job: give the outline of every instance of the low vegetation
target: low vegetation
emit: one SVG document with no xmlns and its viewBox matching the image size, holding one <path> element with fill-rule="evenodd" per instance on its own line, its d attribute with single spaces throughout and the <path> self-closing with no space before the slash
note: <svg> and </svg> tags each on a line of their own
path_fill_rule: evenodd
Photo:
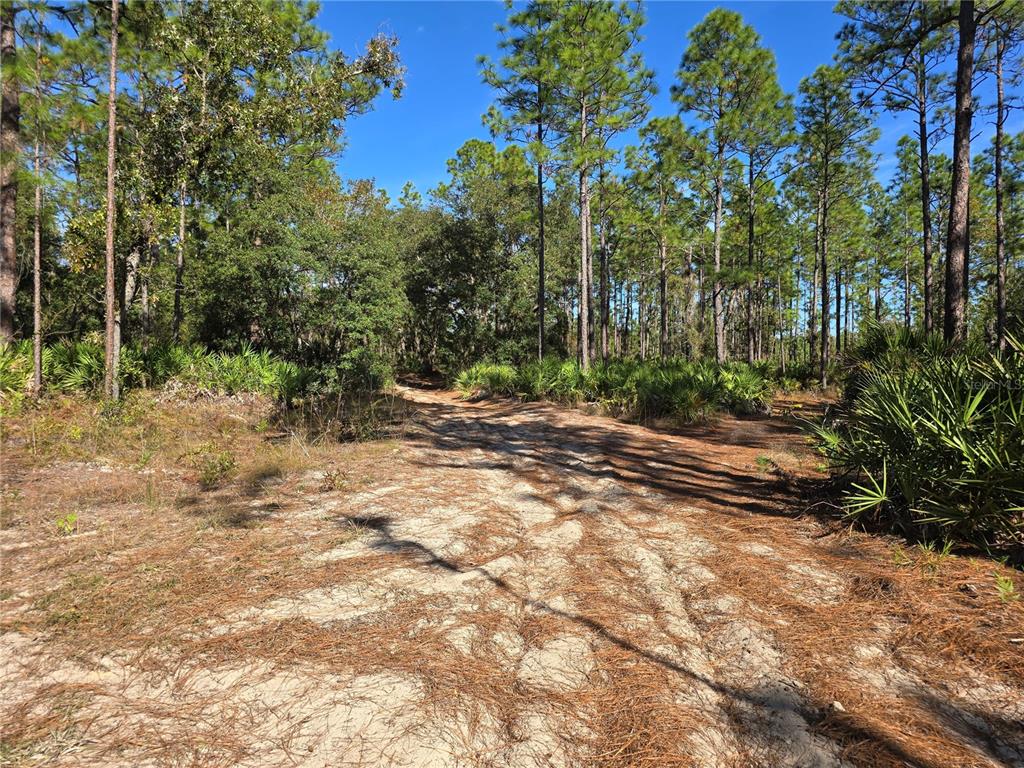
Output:
<svg viewBox="0 0 1024 768">
<path fill-rule="evenodd" d="M 1010 553 L 1019 560 L 1024 552 L 1024 346 L 1011 338 L 1007 353 L 997 354 L 969 346 L 951 347 L 939 338 L 893 326 L 875 326 L 866 330 L 862 342 L 847 354 L 844 397 L 832 418 L 816 430 L 817 442 L 832 464 L 851 483 L 843 501 L 851 518 L 888 525 L 919 540 L 944 539 L 976 545 L 987 550 Z"/>
<path fill-rule="evenodd" d="M 123 389 L 165 386 L 188 389 L 198 393 L 225 395 L 252 393 L 287 401 L 301 393 L 311 381 L 311 373 L 266 351 L 259 351 L 245 345 L 238 354 L 211 352 L 201 347 L 165 345 L 151 348 L 128 346 L 121 350 L 120 378 Z M 68 341 L 44 347 L 42 354 L 44 387 L 50 392 L 98 394 L 103 386 L 104 351 L 101 344 L 87 341 L 75 342 Z M 0 396 L 6 402 L 17 403 L 29 388 L 32 374 L 32 346 L 28 340 L 8 345 L 0 345 Z"/>
<path fill-rule="evenodd" d="M 455 379 L 456 388 L 466 397 L 493 396 L 513 396 L 528 400 L 546 400 L 568 404 L 587 402 L 599 403 L 613 413 L 644 421 L 664 417 L 671 417 L 687 423 L 705 420 L 719 410 L 747 414 L 765 410 L 769 404 L 775 387 L 765 370 L 743 364 L 718 365 L 706 361 L 694 362 L 678 359 L 644 362 L 632 360 L 618 360 L 584 369 L 575 362 L 549 358 L 540 363 L 530 363 L 517 367 L 507 364 L 479 363 L 461 372 Z"/>
</svg>

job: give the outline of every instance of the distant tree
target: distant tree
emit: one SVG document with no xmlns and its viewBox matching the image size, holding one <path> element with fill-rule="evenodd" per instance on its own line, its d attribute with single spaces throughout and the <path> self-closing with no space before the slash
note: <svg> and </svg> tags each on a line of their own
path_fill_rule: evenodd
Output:
<svg viewBox="0 0 1024 768">
<path fill-rule="evenodd" d="M 663 358 L 669 355 L 669 291 L 670 249 L 679 246 L 681 228 L 693 225 L 694 212 L 690 201 L 684 192 L 689 170 L 687 159 L 692 156 L 688 151 L 683 125 L 676 116 L 651 120 L 640 132 L 641 145 L 627 154 L 627 166 L 632 171 L 626 182 L 632 187 L 639 202 L 635 210 L 640 214 L 635 224 L 650 232 L 657 248 L 658 308 L 659 319 L 658 352 Z"/>
<path fill-rule="evenodd" d="M 772 54 L 760 46 L 759 35 L 735 12 L 716 8 L 688 33 L 689 45 L 684 53 L 676 76 L 678 81 L 672 88 L 672 97 L 682 111 L 690 111 L 709 134 L 713 195 L 713 242 L 714 274 L 712 300 L 716 359 L 723 363 L 728 355 L 725 336 L 725 320 L 722 292 L 722 227 L 727 169 L 731 161 L 741 149 L 763 154 L 769 142 L 758 148 L 750 134 L 774 113 L 777 118 L 785 108 L 774 80 L 774 63 Z"/>
<path fill-rule="evenodd" d="M 554 81 L 556 68 L 555 48 L 550 33 L 553 17 L 553 5 L 535 0 L 522 10 L 510 14 L 507 25 L 498 28 L 503 36 L 499 44 L 505 53 L 497 65 L 485 57 L 481 59 L 484 80 L 499 92 L 498 103 L 500 109 L 492 108 L 484 118 L 494 134 L 525 142 L 536 169 L 537 243 L 537 352 L 539 360 L 545 355 L 545 309 L 546 303 L 545 280 L 545 168 L 551 142 L 558 139 L 554 123 L 555 107 Z M 510 0 L 506 7 L 512 8 Z"/>
<path fill-rule="evenodd" d="M 578 359 L 583 368 L 589 367 L 591 357 L 592 247 L 591 174 L 613 156 L 609 143 L 614 136 L 641 122 L 647 116 L 649 99 L 654 91 L 653 73 L 644 66 L 638 47 L 643 16 L 638 8 L 626 3 L 615 5 L 610 1 L 589 2 L 563 0 L 553 7 L 556 20 L 551 29 L 550 38 L 558 54 L 556 89 L 560 111 L 560 125 L 567 138 L 563 145 L 569 163 L 578 175 L 580 221 L 580 249 L 578 335 Z"/>
<path fill-rule="evenodd" d="M 756 76 L 744 86 L 748 93 L 742 115 L 742 123 L 737 145 L 747 165 L 746 191 L 747 205 L 747 267 L 750 274 L 755 274 L 755 222 L 759 192 L 781 174 L 778 162 L 780 156 L 793 142 L 794 111 L 791 100 L 782 90 L 777 80 L 775 56 L 772 51 L 756 44 L 749 53 L 755 64 Z M 746 303 L 747 363 L 753 363 L 756 357 L 756 341 L 760 336 L 755 317 L 755 292 L 752 280 L 748 280 Z"/>
<path fill-rule="evenodd" d="M 866 112 L 855 103 L 846 74 L 837 67 L 822 66 L 800 84 L 801 101 L 798 111 L 798 120 L 802 129 L 800 161 L 806 165 L 813 183 L 817 212 L 816 249 L 820 280 L 820 321 L 821 331 L 819 363 L 820 384 L 827 386 L 830 360 L 830 311 L 829 258 L 830 211 L 841 199 L 863 188 L 864 175 L 873 169 L 868 149 L 877 135 Z"/>
<path fill-rule="evenodd" d="M 938 2 L 926 0 L 842 0 L 835 9 L 851 19 L 840 31 L 840 57 L 855 83 L 869 89 L 865 98 L 895 112 L 908 111 L 915 115 L 917 140 L 923 264 L 923 318 L 926 331 L 932 331 L 932 211 L 929 155 L 934 142 L 945 130 L 937 105 L 942 104 L 948 97 L 948 76 L 941 70 L 950 52 L 952 37 L 949 25 L 953 18 L 952 6 L 945 0 Z M 939 122 L 933 127 L 928 126 L 931 121 Z"/>
</svg>

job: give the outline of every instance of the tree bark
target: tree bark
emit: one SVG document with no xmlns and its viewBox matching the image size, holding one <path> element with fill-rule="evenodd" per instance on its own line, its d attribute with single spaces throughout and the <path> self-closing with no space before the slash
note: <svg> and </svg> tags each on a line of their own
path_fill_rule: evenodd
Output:
<svg viewBox="0 0 1024 768">
<path fill-rule="evenodd" d="M 837 357 L 841 350 L 843 307 L 842 280 L 842 269 L 841 265 L 837 265 L 834 275 L 835 303 L 835 332 L 836 340 L 835 345 Z"/>
<path fill-rule="evenodd" d="M 843 331 L 843 351 L 848 350 L 849 336 L 849 332 L 851 321 L 851 291 L 850 272 L 848 267 L 845 274 L 844 289 L 845 293 Z"/>
<path fill-rule="evenodd" d="M 630 334 L 633 330 L 633 283 L 626 283 L 626 315 L 623 319 L 623 356 L 628 356 L 630 352 Z"/>
<path fill-rule="evenodd" d="M 0 11 L 0 58 L 9 65 L 3 76 L 2 93 L 2 104 L 0 108 L 0 150 L 3 156 L 3 162 L 0 168 L 0 343 L 11 342 L 14 336 L 14 317 L 17 281 L 16 229 L 17 181 L 17 158 L 20 146 L 20 88 L 16 73 L 15 61 L 16 55 L 15 17 L 17 10 L 13 2 L 4 2 Z"/>
<path fill-rule="evenodd" d="M 1003 151 L 1005 112 L 1003 66 L 1006 42 L 1003 29 L 996 27 L 996 58 L 997 112 L 994 148 L 995 220 L 996 280 L 996 346 L 1001 352 L 1006 346 L 1006 267 L 1003 188 Z"/>
<path fill-rule="evenodd" d="M 910 277 L 910 256 L 909 250 L 905 252 L 904 267 L 904 300 L 903 304 L 904 316 L 904 321 L 905 327 L 909 330 L 911 326 L 911 300 Z"/>
<path fill-rule="evenodd" d="M 778 320 L 779 358 L 781 375 L 785 377 L 786 371 L 785 327 L 782 285 L 781 268 L 777 273 L 776 297 L 778 316 Z"/>
<path fill-rule="evenodd" d="M 970 150 L 972 114 L 972 84 L 977 20 L 974 14 L 974 0 L 961 0 L 958 18 L 959 35 L 956 74 L 952 174 L 945 271 L 944 320 L 944 337 L 948 343 L 964 340 L 966 333 L 966 308 L 967 294 L 964 276 L 969 244 L 968 216 L 970 171 Z"/>
<path fill-rule="evenodd" d="M 142 249 L 144 244 L 138 243 L 129 253 L 125 263 L 125 276 L 120 299 L 119 322 L 122 340 L 126 338 L 125 331 L 128 324 L 128 315 L 131 307 L 139 293 L 141 284 L 140 271 L 142 260 Z"/>
<path fill-rule="evenodd" d="M 704 339 L 706 312 L 706 299 L 704 283 L 704 266 L 706 255 L 703 241 L 700 247 L 700 259 L 697 272 L 698 294 L 699 311 L 698 318 L 698 332 L 700 339 L 700 344 L 703 345 Z"/>
<path fill-rule="evenodd" d="M 814 262 L 811 280 L 811 296 L 810 294 L 808 361 L 817 364 L 819 355 L 818 342 L 818 287 L 821 259 L 820 254 L 821 232 L 821 206 L 819 198 L 816 207 Z"/>
<path fill-rule="evenodd" d="M 112 0 L 108 92 L 107 180 L 106 193 L 105 322 L 106 329 L 105 368 L 105 392 L 108 397 L 115 400 L 119 397 L 118 377 L 117 322 L 115 308 L 115 254 L 114 249 L 115 213 L 116 107 L 119 0 Z"/>
</svg>

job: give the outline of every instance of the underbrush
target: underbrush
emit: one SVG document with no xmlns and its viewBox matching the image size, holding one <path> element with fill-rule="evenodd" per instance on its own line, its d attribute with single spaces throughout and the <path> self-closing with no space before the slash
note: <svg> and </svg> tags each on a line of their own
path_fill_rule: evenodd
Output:
<svg viewBox="0 0 1024 768">
<path fill-rule="evenodd" d="M 122 349 L 120 361 L 120 384 L 125 389 L 165 386 L 201 393 L 223 395 L 253 393 L 288 401 L 304 391 L 310 380 L 310 373 L 294 364 L 280 359 L 268 352 L 245 347 L 237 354 L 211 352 L 202 348 L 169 345 L 149 348 L 127 346 Z M 104 350 L 101 344 L 85 341 L 60 343 L 43 347 L 42 368 L 44 387 L 48 392 L 95 394 L 102 390 L 104 374 Z M 9 403 L 17 402 L 28 389 L 33 371 L 31 341 L 0 346 L 0 398 Z"/>
<path fill-rule="evenodd" d="M 585 371 L 575 362 L 549 358 L 517 367 L 505 364 L 478 363 L 460 373 L 455 380 L 455 386 L 465 396 L 512 396 L 527 400 L 547 400 L 566 404 L 599 403 L 612 413 L 644 421 L 670 416 L 684 422 L 694 422 L 709 418 L 715 411 L 726 410 L 740 415 L 766 410 L 774 391 L 774 384 L 761 370 L 739 363 L 721 365 L 677 359 L 649 362 L 627 360 L 596 364 Z"/>
<path fill-rule="evenodd" d="M 1003 356 L 973 347 L 949 347 L 938 338 L 892 326 L 873 326 L 866 331 L 860 344 L 845 357 L 844 398 L 831 418 L 814 430 L 818 445 L 848 485 L 844 497 L 845 512 L 853 519 L 889 527 L 919 541 L 943 540 L 967 544 L 1022 560 L 1024 553 L 1024 346 L 1014 340 Z"/>
</svg>

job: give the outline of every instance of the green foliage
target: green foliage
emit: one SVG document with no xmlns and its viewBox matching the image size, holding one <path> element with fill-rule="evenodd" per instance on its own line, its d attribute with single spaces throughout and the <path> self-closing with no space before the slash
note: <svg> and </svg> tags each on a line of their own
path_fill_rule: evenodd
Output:
<svg viewBox="0 0 1024 768">
<path fill-rule="evenodd" d="M 866 330 L 862 343 L 847 356 L 845 400 L 837 416 L 815 431 L 819 446 L 834 466 L 855 478 L 845 500 L 850 517 L 885 522 L 918 539 L 949 538 L 990 549 L 1019 549 L 1024 543 L 1024 346 L 1014 341 L 1004 356 L 969 348 L 950 348 L 936 338 L 892 326 L 873 326 Z"/>
<path fill-rule="evenodd" d="M 233 454 L 226 450 L 219 450 L 211 444 L 204 444 L 188 453 L 187 458 L 191 466 L 199 472 L 199 482 L 201 487 L 207 490 L 217 487 L 236 467 L 237 463 Z"/>
<path fill-rule="evenodd" d="M 610 411 L 643 421 L 669 416 L 688 423 L 709 418 L 718 409 L 740 414 L 749 414 L 765 409 L 771 398 L 774 386 L 759 371 L 742 364 L 717 365 L 707 362 L 696 363 L 674 359 L 659 362 L 615 361 L 582 369 L 577 362 L 547 358 L 541 362 L 528 363 L 518 368 L 505 364 L 478 363 L 463 371 L 456 377 L 455 386 L 465 396 L 514 396 L 529 400 L 544 399 L 562 403 L 599 402 Z"/>
<path fill-rule="evenodd" d="M 78 528 L 78 514 L 75 512 L 71 512 L 59 518 L 56 522 L 56 527 L 59 533 L 64 536 L 69 536 L 76 532 Z"/>
<path fill-rule="evenodd" d="M 304 391 L 312 379 L 309 372 L 292 363 L 281 360 L 270 353 L 244 346 L 238 354 L 210 352 L 198 347 L 162 346 L 145 350 L 135 347 L 123 347 L 121 369 L 122 385 L 127 388 L 167 386 L 185 387 L 201 393 L 228 395 L 240 393 L 257 393 L 287 401 Z M 88 342 L 64 342 L 43 348 L 43 384 L 49 391 L 93 394 L 101 391 L 103 379 L 103 348 L 99 344 Z M 0 393 L 6 398 L 24 393 L 30 381 L 32 368 L 30 342 L 21 342 L 0 347 Z"/>
<path fill-rule="evenodd" d="M 512 366 L 505 364 L 477 363 L 459 374 L 455 381 L 456 388 L 466 396 L 510 396 L 516 394 L 519 381 L 518 371 Z"/>
<path fill-rule="evenodd" d="M 1012 579 L 1008 576 L 995 573 L 995 579 L 996 589 L 1000 600 L 1005 603 L 1014 602 L 1020 600 L 1020 594 L 1017 590 Z"/>
</svg>

